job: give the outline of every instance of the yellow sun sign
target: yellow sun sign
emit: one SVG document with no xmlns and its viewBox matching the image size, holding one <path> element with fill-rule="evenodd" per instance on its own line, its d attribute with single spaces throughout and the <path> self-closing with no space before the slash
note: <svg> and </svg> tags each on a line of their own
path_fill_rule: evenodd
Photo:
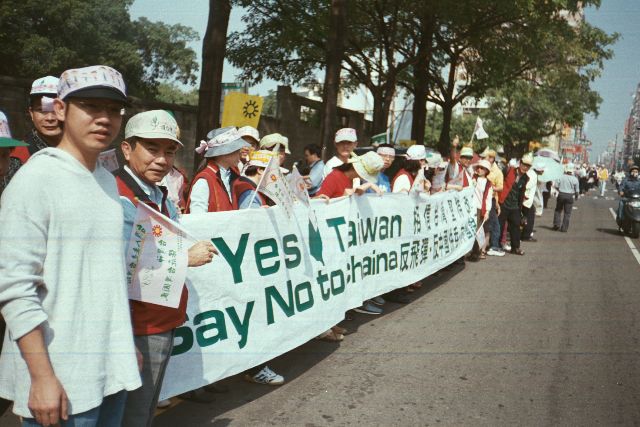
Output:
<svg viewBox="0 0 640 427">
<path fill-rule="evenodd" d="M 222 127 L 233 126 L 239 127 L 246 126 L 251 126 L 257 129 L 263 105 L 263 97 L 248 95 L 237 92 L 231 92 L 224 97 L 224 106 L 222 118 Z"/>
</svg>

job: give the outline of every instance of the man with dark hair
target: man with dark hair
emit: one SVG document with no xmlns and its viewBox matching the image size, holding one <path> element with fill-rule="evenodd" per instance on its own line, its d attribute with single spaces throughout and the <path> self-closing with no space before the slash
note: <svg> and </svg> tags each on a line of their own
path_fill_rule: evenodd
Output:
<svg viewBox="0 0 640 427">
<path fill-rule="evenodd" d="M 177 150 L 183 146 L 177 135 L 177 123 L 169 113 L 163 110 L 152 110 L 137 114 L 128 121 L 125 131 L 125 140 L 120 144 L 127 164 L 115 174 L 124 215 L 124 239 L 128 240 L 134 225 L 138 203 L 144 203 L 173 220 L 178 220 L 178 212 L 173 203 L 168 200 L 166 188 L 158 185 L 172 168 Z M 183 286 L 178 307 L 173 308 L 142 301 L 129 300 L 133 327 L 134 340 L 137 350 L 143 355 L 142 386 L 128 395 L 124 415 L 123 426 L 151 426 L 164 375 L 173 346 L 174 330 L 185 322 L 188 295 L 187 288 Z M 215 250 L 211 242 L 201 241 L 196 243 L 188 249 L 188 267 L 194 267 L 204 265 L 212 260 Z"/>
<path fill-rule="evenodd" d="M 305 160 L 309 168 L 309 173 L 307 182 L 309 186 L 308 191 L 310 196 L 313 197 L 318 191 L 322 185 L 324 169 L 325 165 L 321 158 L 321 152 L 322 150 L 320 146 L 316 144 L 308 144 L 304 149 Z"/>
<path fill-rule="evenodd" d="M 0 213 L 0 308 L 7 325 L 7 337 L 0 360 L 0 396 L 14 401 L 13 411 L 23 418 L 23 426 L 49 426 L 64 420 L 63 425 L 120 425 L 127 393 L 141 385 L 131 330 L 131 323 L 127 300 L 122 242 L 123 216 L 114 176 L 97 162 L 100 153 L 109 146 L 120 130 L 123 109 L 127 102 L 125 85 L 120 72 L 105 66 L 92 66 L 66 71 L 62 74 L 53 108 L 57 119 L 65 123 L 62 139 L 57 148 L 49 147 L 35 153 L 4 191 Z"/>
</svg>

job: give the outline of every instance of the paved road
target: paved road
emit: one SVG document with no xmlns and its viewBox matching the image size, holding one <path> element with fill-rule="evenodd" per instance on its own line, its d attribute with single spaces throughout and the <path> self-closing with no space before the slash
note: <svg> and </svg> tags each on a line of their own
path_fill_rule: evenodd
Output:
<svg viewBox="0 0 640 427">
<path fill-rule="evenodd" d="M 538 243 L 523 243 L 526 256 L 508 256 L 465 265 L 428 282 L 408 306 L 387 303 L 387 313 L 378 317 L 359 315 L 356 320 L 342 324 L 353 331 L 340 345 L 312 341 L 271 363 L 276 371 L 285 374 L 289 382 L 280 388 L 249 384 L 236 377 L 222 381 L 232 389 L 210 405 L 181 402 L 158 416 L 153 427 L 210 425 L 217 426 L 287 425 L 306 426 L 387 425 L 420 426 L 543 426 L 632 425 L 640 423 L 640 384 L 638 310 L 640 306 L 640 266 L 617 230 L 608 208 L 617 202 L 588 196 L 578 202 L 568 234 L 550 230 L 552 210 L 548 209 L 536 224 Z"/>
</svg>

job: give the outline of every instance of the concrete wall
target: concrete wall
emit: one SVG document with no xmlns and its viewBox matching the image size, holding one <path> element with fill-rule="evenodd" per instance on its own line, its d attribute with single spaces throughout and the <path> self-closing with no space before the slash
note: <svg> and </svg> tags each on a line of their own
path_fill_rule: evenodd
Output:
<svg viewBox="0 0 640 427">
<path fill-rule="evenodd" d="M 320 117 L 323 103 L 294 95 L 289 86 L 279 86 L 277 92 L 277 108 L 276 117 L 261 116 L 259 131 L 261 136 L 271 133 L 278 132 L 289 138 L 291 154 L 287 160 L 287 166 L 291 166 L 293 162 L 302 159 L 304 146 L 310 143 L 320 144 Z M 181 131 L 181 139 L 186 146 L 178 153 L 176 164 L 191 177 L 193 172 L 193 159 L 195 146 L 199 140 L 196 135 L 197 117 L 197 108 L 193 106 L 164 103 L 133 98 L 132 106 L 127 108 L 120 135 L 114 142 L 113 146 L 118 147 L 124 135 L 124 126 L 129 118 L 138 112 L 155 109 L 163 109 L 173 112 Z M 28 96 L 32 81 L 27 79 L 0 76 L 0 109 L 8 116 L 13 136 L 22 139 L 32 126 L 28 115 Z M 365 120 L 363 113 L 339 108 L 338 113 L 338 127 L 351 127 L 356 129 L 362 145 L 368 145 L 371 135 L 371 122 Z"/>
</svg>

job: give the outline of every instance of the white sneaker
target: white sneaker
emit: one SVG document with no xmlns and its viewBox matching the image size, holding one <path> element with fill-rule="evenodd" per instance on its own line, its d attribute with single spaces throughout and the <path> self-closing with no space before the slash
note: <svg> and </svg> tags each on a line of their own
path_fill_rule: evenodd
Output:
<svg viewBox="0 0 640 427">
<path fill-rule="evenodd" d="M 511 245 L 508 243 L 506 243 L 502 246 L 505 251 L 510 251 L 511 249 Z"/>
<path fill-rule="evenodd" d="M 166 400 L 161 400 L 157 402 L 157 408 L 163 409 L 168 407 L 171 406 L 171 401 L 168 399 L 164 399 Z"/>
<path fill-rule="evenodd" d="M 489 249 L 489 251 L 487 251 L 487 255 L 492 256 L 496 256 L 500 257 L 505 256 L 505 252 L 496 250 L 494 249 Z"/>
<path fill-rule="evenodd" d="M 246 374 L 244 378 L 248 381 L 260 384 L 271 385 L 281 385 L 285 383 L 284 377 L 275 373 L 268 366 L 264 366 L 262 370 L 253 376 Z"/>
</svg>

